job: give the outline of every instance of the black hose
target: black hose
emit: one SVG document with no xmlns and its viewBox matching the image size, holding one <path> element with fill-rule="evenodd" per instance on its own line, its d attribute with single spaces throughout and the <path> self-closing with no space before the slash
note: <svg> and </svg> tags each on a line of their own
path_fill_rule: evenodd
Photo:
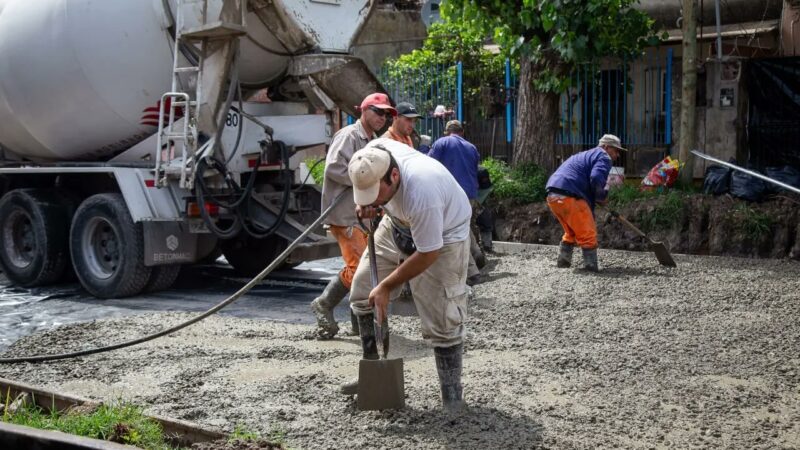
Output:
<svg viewBox="0 0 800 450">
<path fill-rule="evenodd" d="M 252 288 L 283 262 L 299 243 L 315 228 L 320 225 L 323 221 L 338 204 L 345 195 L 350 193 L 350 189 L 346 189 L 336 197 L 331 205 L 321 213 L 320 217 L 313 223 L 277 257 L 264 269 L 244 286 L 226 299 L 203 313 L 185 322 L 161 331 L 136 339 L 112 345 L 74 352 L 49 355 L 39 355 L 26 357 L 0 358 L 0 364 L 8 364 L 26 362 L 40 362 L 66 359 L 95 354 L 125 348 L 145 342 L 167 335 L 196 323 L 212 315 L 237 300 Z"/>
<path fill-rule="evenodd" d="M 275 222 L 265 231 L 259 231 L 259 226 L 253 222 L 252 227 L 248 226 L 245 219 L 249 216 L 249 202 L 245 203 L 243 213 L 246 217 L 241 217 L 245 231 L 251 236 L 257 239 L 263 239 L 275 233 L 283 222 L 288 211 L 292 192 L 291 185 L 292 183 L 291 170 L 289 166 L 289 156 L 287 146 L 281 141 L 275 141 L 275 145 L 279 146 L 281 153 L 281 158 L 284 163 L 284 182 L 283 195 L 281 209 Z"/>
</svg>

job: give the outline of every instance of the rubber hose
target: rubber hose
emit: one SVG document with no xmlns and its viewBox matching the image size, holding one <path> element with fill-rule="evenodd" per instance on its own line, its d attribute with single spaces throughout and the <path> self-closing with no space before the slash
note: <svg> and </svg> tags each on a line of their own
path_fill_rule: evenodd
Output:
<svg viewBox="0 0 800 450">
<path fill-rule="evenodd" d="M 50 355 L 39 355 L 26 357 L 0 358 L 0 364 L 9 364 L 25 362 L 31 363 L 66 359 L 106 352 L 128 347 L 149 341 L 178 331 L 202 320 L 214 314 L 223 308 L 234 302 L 251 289 L 283 262 L 283 261 L 306 236 L 321 223 L 340 202 L 346 194 L 350 194 L 350 187 L 337 196 L 329 207 L 321 213 L 320 217 L 313 223 L 274 260 L 263 270 L 239 290 L 220 303 L 203 313 L 191 319 L 173 327 L 133 340 L 107 346 L 75 352 Z"/>
</svg>

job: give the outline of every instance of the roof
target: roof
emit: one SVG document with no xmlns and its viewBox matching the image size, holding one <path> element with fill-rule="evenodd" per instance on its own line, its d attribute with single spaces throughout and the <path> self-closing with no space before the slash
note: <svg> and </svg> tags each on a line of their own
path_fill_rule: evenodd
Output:
<svg viewBox="0 0 800 450">
<path fill-rule="evenodd" d="M 768 33 L 777 30 L 779 26 L 779 19 L 754 22 L 747 22 L 743 23 L 722 25 L 720 29 L 721 38 L 727 38 L 745 36 L 750 36 Z M 717 38 L 717 34 L 716 25 L 711 25 L 698 28 L 698 40 L 700 40 L 702 35 L 702 40 L 713 40 Z M 669 36 L 665 42 L 680 42 L 683 38 L 683 34 L 681 29 L 666 30 Z"/>
</svg>

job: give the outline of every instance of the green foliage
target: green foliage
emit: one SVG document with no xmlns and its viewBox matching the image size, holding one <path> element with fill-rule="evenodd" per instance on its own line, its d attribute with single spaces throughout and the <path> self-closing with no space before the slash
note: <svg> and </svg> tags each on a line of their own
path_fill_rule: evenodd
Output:
<svg viewBox="0 0 800 450">
<path fill-rule="evenodd" d="M 228 439 L 230 441 L 237 440 L 254 441 L 260 439 L 259 433 L 252 431 L 248 429 L 242 424 L 237 424 Z"/>
<path fill-rule="evenodd" d="M 770 234 L 774 221 L 769 215 L 755 210 L 749 204 L 743 203 L 739 203 L 733 210 L 733 216 L 740 230 L 750 239 L 754 241 L 758 241 Z"/>
<path fill-rule="evenodd" d="M 566 88 L 565 76 L 579 64 L 590 63 L 607 56 L 636 57 L 645 46 L 657 44 L 659 38 L 655 35 L 654 21 L 631 7 L 637 0 L 449 0 L 442 4 L 442 15 L 449 20 L 470 24 L 484 35 L 491 35 L 505 52 L 531 61 L 537 69 L 534 80 L 535 88 L 542 92 L 559 92 Z"/>
<path fill-rule="evenodd" d="M 428 35 L 421 48 L 387 61 L 384 66 L 392 80 L 402 80 L 401 84 L 397 86 L 400 96 L 412 97 L 414 92 L 429 92 L 431 99 L 415 105 L 419 111 L 429 111 L 434 109 L 437 102 L 442 102 L 443 92 L 451 92 L 455 89 L 456 77 L 455 63 L 463 62 L 464 77 L 463 94 L 467 103 L 477 105 L 483 87 L 501 85 L 504 75 L 504 62 L 507 55 L 492 53 L 484 48 L 486 34 L 471 22 L 463 20 L 459 17 L 445 17 L 443 22 L 432 24 L 428 31 Z M 430 71 L 434 67 L 445 67 L 444 72 Z"/>
<path fill-rule="evenodd" d="M 636 201 L 653 197 L 660 194 L 655 191 L 641 191 L 638 185 L 624 184 L 610 189 L 608 198 L 609 206 L 613 208 L 619 208 Z"/>
<path fill-rule="evenodd" d="M 501 199 L 511 199 L 523 203 L 543 201 L 546 196 L 545 188 L 547 179 L 547 175 L 544 170 L 533 164 L 523 164 L 513 168 L 503 161 L 491 158 L 487 158 L 480 163 L 485 167 L 489 173 L 493 186 L 493 195 Z"/>
<path fill-rule="evenodd" d="M 650 209 L 640 214 L 638 222 L 641 229 L 646 233 L 657 230 L 662 230 L 670 228 L 682 219 L 686 194 L 679 191 L 671 190 L 664 193 L 655 193 L 651 196 L 658 198 L 659 201 Z"/>
<path fill-rule="evenodd" d="M 53 410 L 48 413 L 37 405 L 31 403 L 27 403 L 9 414 L 7 407 L 2 419 L 5 422 L 47 430 L 55 430 L 75 435 L 104 440 L 108 440 L 135 446 L 146 449 L 165 450 L 173 448 L 166 443 L 161 426 L 158 422 L 144 416 L 140 407 L 125 403 L 121 403 L 113 405 L 102 405 L 91 414 L 63 413 Z"/>
<path fill-rule="evenodd" d="M 308 158 L 302 162 L 308 167 L 311 176 L 317 185 L 322 186 L 324 177 L 325 163 L 325 159 L 323 158 L 318 159 L 312 158 Z"/>
</svg>

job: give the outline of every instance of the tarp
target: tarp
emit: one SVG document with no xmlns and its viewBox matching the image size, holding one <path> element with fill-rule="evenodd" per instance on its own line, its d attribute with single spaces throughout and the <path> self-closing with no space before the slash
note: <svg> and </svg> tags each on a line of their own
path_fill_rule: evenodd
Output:
<svg viewBox="0 0 800 450">
<path fill-rule="evenodd" d="M 749 97 L 748 140 L 750 151 L 751 164 L 762 169 L 767 166 L 781 166 L 788 165 L 800 168 L 800 57 L 751 59 L 746 66 L 747 86 Z"/>
</svg>

